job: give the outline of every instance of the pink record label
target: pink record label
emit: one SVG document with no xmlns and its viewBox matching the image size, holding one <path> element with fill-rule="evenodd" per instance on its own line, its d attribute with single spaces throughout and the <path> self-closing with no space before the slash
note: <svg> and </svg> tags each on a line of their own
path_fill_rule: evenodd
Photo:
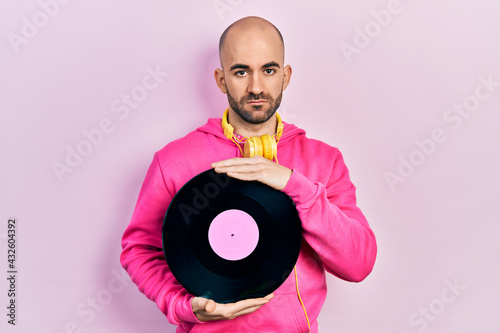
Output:
<svg viewBox="0 0 500 333">
<path fill-rule="evenodd" d="M 259 230 L 256 222 L 249 214 L 241 210 L 231 209 L 222 212 L 215 217 L 211 223 L 208 233 L 209 244 L 214 252 L 220 257 L 224 259 L 233 261 L 240 260 L 250 255 L 256 247 L 259 239 Z"/>
</svg>

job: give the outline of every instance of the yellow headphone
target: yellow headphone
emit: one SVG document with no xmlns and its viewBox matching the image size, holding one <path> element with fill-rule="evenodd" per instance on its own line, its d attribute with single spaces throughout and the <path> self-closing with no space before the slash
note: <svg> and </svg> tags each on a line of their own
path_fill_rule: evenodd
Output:
<svg viewBox="0 0 500 333">
<path fill-rule="evenodd" d="M 262 156 L 270 160 L 277 159 L 277 144 L 282 134 L 284 125 L 283 124 L 281 118 L 277 112 L 276 114 L 278 123 L 276 134 L 272 136 L 268 134 L 265 134 L 257 138 L 257 136 L 246 138 L 244 145 L 244 152 L 241 153 L 245 157 Z M 222 127 L 224 131 L 224 135 L 229 139 L 236 143 L 241 152 L 241 146 L 236 142 L 234 132 L 233 126 L 228 123 L 228 109 L 226 109 L 222 118 Z"/>
</svg>

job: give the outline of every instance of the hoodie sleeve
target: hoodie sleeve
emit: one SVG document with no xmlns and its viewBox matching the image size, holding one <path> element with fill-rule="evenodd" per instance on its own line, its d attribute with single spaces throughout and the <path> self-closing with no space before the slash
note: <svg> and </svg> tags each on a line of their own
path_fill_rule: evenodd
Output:
<svg viewBox="0 0 500 333">
<path fill-rule="evenodd" d="M 192 312 L 191 300 L 194 296 L 188 293 L 175 278 L 167 265 L 162 246 L 162 227 L 165 214 L 173 195 L 166 186 L 160 166 L 157 153 L 149 169 L 141 189 L 137 203 L 130 224 L 126 229 L 122 238 L 122 251 L 120 259 L 122 265 L 141 292 L 154 302 L 166 316 L 170 323 L 178 325 L 184 322 L 201 323 Z"/>
<path fill-rule="evenodd" d="M 358 282 L 366 278 L 373 268 L 377 250 L 375 237 L 360 209 L 356 205 L 355 188 L 350 180 L 348 170 L 339 151 L 336 150 L 333 167 L 327 183 L 313 182 L 297 170 L 293 170 L 291 177 L 283 191 L 293 199 L 302 222 L 303 236 L 309 245 L 317 252 L 327 271 L 347 281 Z"/>
</svg>

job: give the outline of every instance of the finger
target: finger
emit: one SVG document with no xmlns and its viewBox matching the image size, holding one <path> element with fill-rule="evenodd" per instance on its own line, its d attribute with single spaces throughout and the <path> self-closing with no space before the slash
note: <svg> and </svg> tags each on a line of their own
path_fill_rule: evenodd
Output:
<svg viewBox="0 0 500 333">
<path fill-rule="evenodd" d="M 272 293 L 264 297 L 265 299 L 270 300 L 273 298 L 274 298 L 275 295 Z"/>
<path fill-rule="evenodd" d="M 251 313 L 255 311 L 265 304 L 266 303 L 261 303 L 254 305 L 250 306 L 246 305 L 245 306 L 241 308 L 232 306 L 234 307 L 223 309 L 221 309 L 220 314 L 218 314 L 219 320 L 220 318 L 227 319 L 233 319 L 237 317 L 242 315 Z"/>
<path fill-rule="evenodd" d="M 212 168 L 226 166 L 238 165 L 259 163 L 263 161 L 270 161 L 261 156 L 255 156 L 250 158 L 241 157 L 228 159 L 215 162 L 211 164 Z"/>
<path fill-rule="evenodd" d="M 200 297 L 194 297 L 192 300 L 192 306 L 193 312 L 198 319 L 198 320 L 203 321 L 225 319 L 221 316 L 216 314 L 214 315 L 213 313 L 218 305 L 212 300 Z"/>
<path fill-rule="evenodd" d="M 254 311 L 261 306 L 267 303 L 269 301 L 264 298 L 259 298 L 255 299 L 250 299 L 239 301 L 235 303 L 218 304 L 218 306 L 215 311 L 208 315 L 213 316 L 217 316 L 225 318 L 234 318 L 236 314 L 241 313 L 249 313 Z"/>
<path fill-rule="evenodd" d="M 230 159 L 222 160 L 211 164 L 212 168 L 220 167 L 223 166 L 236 165 L 242 162 L 243 158 L 232 158 Z"/>
<path fill-rule="evenodd" d="M 195 312 L 197 318 L 202 321 L 207 321 L 225 319 L 232 319 L 245 314 L 252 313 L 268 302 L 273 295 L 271 294 L 262 298 L 244 300 L 234 303 L 218 304 L 213 301 L 198 297 L 196 301 L 196 305 L 203 305 L 202 308 Z M 214 305 L 214 309 L 210 308 Z M 212 310 L 214 311 L 207 311 Z"/>
<path fill-rule="evenodd" d="M 269 300 L 265 298 L 258 298 L 254 299 L 248 299 L 236 302 L 232 307 L 232 311 L 235 313 L 241 312 L 251 308 L 257 307 L 257 308 L 267 303 L 268 303 Z"/>
<path fill-rule="evenodd" d="M 264 303 L 263 303 L 256 305 L 248 307 L 246 307 L 235 313 L 235 315 L 239 316 L 241 315 L 250 313 L 255 311 L 267 303 L 268 302 Z"/>
<path fill-rule="evenodd" d="M 193 312 L 198 312 L 196 311 L 204 310 L 208 301 L 208 299 L 200 297 L 194 297 L 191 302 Z"/>
<path fill-rule="evenodd" d="M 269 167 L 261 164 L 245 164 L 243 165 L 232 166 L 218 167 L 214 169 L 217 171 L 230 172 L 249 173 L 256 172 L 260 172 L 264 170 L 269 169 Z"/>
<path fill-rule="evenodd" d="M 226 174 L 230 177 L 245 181 L 261 180 L 260 179 L 261 177 L 255 172 L 243 172 L 227 171 Z"/>
<path fill-rule="evenodd" d="M 205 310 L 207 313 L 211 313 L 215 311 L 216 307 L 216 303 L 212 300 L 210 298 L 205 305 Z"/>
<path fill-rule="evenodd" d="M 236 313 L 235 313 L 225 319 L 233 319 L 235 318 L 243 315 L 252 313 L 259 309 L 260 307 L 264 305 L 264 304 L 253 307 L 247 308 L 246 308 Z"/>
<path fill-rule="evenodd" d="M 247 306 L 244 308 L 238 311 L 231 316 L 231 318 L 234 318 L 242 315 L 247 314 L 254 312 L 264 305 L 268 303 L 268 301 L 275 295 L 270 296 L 270 294 L 264 298 L 266 301 L 262 301 L 262 302 L 251 306 Z M 271 297 L 268 299 L 269 296 Z"/>
</svg>

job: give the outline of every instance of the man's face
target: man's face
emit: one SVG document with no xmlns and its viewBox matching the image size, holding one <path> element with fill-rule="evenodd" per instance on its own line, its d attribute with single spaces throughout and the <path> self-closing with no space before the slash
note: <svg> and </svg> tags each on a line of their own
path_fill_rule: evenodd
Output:
<svg viewBox="0 0 500 333">
<path fill-rule="evenodd" d="M 286 70 L 283 66 L 283 48 L 281 40 L 275 31 L 269 30 L 254 29 L 247 31 L 236 31 L 227 38 L 221 58 L 223 73 L 223 82 L 231 109 L 241 118 L 248 123 L 259 124 L 264 122 L 271 118 L 280 105 L 284 88 L 288 81 L 283 78 Z"/>
</svg>

